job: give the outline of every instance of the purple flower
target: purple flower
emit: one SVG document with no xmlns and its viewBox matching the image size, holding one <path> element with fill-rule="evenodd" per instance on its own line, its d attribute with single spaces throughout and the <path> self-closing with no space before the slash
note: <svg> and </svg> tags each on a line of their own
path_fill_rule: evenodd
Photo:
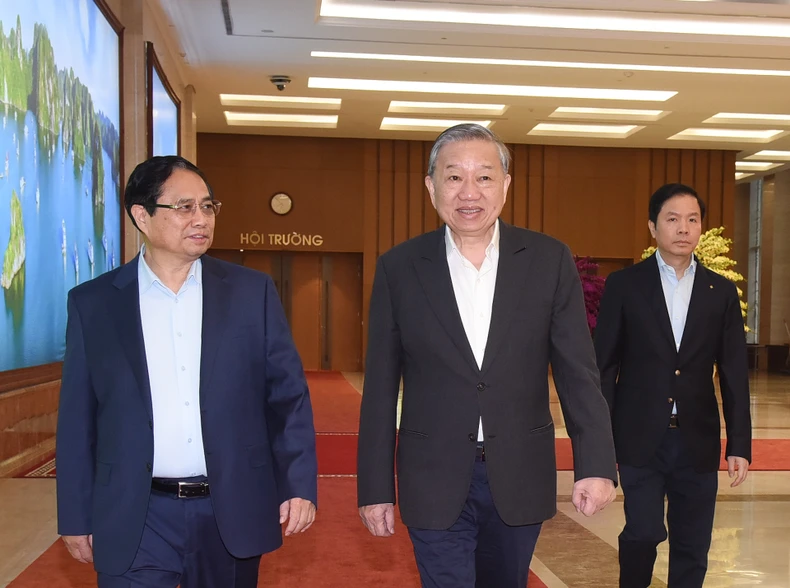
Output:
<svg viewBox="0 0 790 588">
<path fill-rule="evenodd" d="M 599 265 L 593 261 L 590 257 L 582 257 L 574 256 L 574 260 L 581 279 L 585 304 L 588 326 L 592 334 L 597 323 L 597 317 L 605 285 L 605 279 L 597 275 Z"/>
</svg>

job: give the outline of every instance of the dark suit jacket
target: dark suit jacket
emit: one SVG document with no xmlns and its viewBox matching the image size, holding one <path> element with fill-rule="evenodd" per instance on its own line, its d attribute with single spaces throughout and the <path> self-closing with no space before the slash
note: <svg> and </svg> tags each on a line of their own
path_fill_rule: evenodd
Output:
<svg viewBox="0 0 790 588">
<path fill-rule="evenodd" d="M 304 373 L 272 281 L 266 274 L 203 256 L 203 308 L 200 395 L 203 439 L 213 506 L 221 536 L 231 554 L 242 559 L 273 550 L 281 545 L 279 503 L 296 496 L 316 502 L 317 470 L 312 412 Z M 141 323 L 138 284 L 138 257 L 134 261 L 71 290 L 68 300 L 68 320 L 57 435 L 57 486 L 59 534 L 66 535 L 93 534 L 95 566 L 99 572 L 118 575 L 126 571 L 134 558 L 143 530 L 151 487 L 153 452 L 153 412 Z"/>
<path fill-rule="evenodd" d="M 635 466 L 645 466 L 656 452 L 666 431 L 674 402 L 677 406 L 680 429 L 697 470 L 701 472 L 717 471 L 720 460 L 720 421 L 713 380 L 714 361 L 717 365 L 728 440 L 725 455 L 751 459 L 751 436 L 750 403 L 744 328 L 736 287 L 733 283 L 698 263 L 684 333 L 678 352 L 674 339 L 655 255 L 640 263 L 612 274 L 608 277 L 595 332 L 595 345 L 603 392 L 611 409 L 618 463 Z"/>
<path fill-rule="evenodd" d="M 613 444 L 605 401 L 601 395 L 591 338 L 588 331 L 579 277 L 568 248 L 550 237 L 501 223 L 499 260 L 491 322 L 482 369 L 477 366 L 458 311 L 447 261 L 444 227 L 401 244 L 379 257 L 371 298 L 368 351 L 361 412 L 358 464 L 358 505 L 395 502 L 394 464 L 396 439 L 396 407 L 399 383 L 403 377 L 403 402 L 397 452 L 397 474 L 401 516 L 406 525 L 429 529 L 446 529 L 455 522 L 467 498 L 475 460 L 478 420 L 482 415 L 490 486 L 498 514 L 510 525 L 532 524 L 548 519 L 556 513 L 556 474 L 554 428 L 549 406 L 548 369 L 550 362 L 574 449 L 576 478 L 616 478 Z"/>
</svg>

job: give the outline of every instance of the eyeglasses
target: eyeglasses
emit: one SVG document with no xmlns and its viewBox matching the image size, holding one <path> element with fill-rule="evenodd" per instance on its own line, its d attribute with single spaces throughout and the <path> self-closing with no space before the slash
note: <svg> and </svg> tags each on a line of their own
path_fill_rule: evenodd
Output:
<svg viewBox="0 0 790 588">
<path fill-rule="evenodd" d="M 220 213 L 222 202 L 212 200 L 202 202 L 198 204 L 193 200 L 180 200 L 173 204 L 154 204 L 153 206 L 157 208 L 163 208 L 175 210 L 181 217 L 191 217 L 198 208 L 205 217 L 216 216 Z"/>
</svg>

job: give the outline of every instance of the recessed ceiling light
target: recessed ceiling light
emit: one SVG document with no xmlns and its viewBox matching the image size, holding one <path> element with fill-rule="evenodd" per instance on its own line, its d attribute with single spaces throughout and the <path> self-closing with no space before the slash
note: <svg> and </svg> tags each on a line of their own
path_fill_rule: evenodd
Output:
<svg viewBox="0 0 790 588">
<path fill-rule="evenodd" d="M 490 120 L 477 121 L 465 120 L 451 120 L 408 118 L 384 117 L 379 130 L 416 130 L 420 131 L 431 130 L 443 130 L 459 124 L 474 123 L 489 128 L 492 123 Z"/>
<path fill-rule="evenodd" d="M 757 124 L 764 125 L 768 124 L 781 125 L 790 125 L 790 115 L 784 114 L 737 113 L 718 113 L 702 122 L 707 123 L 727 123 L 750 124 Z"/>
<path fill-rule="evenodd" d="M 226 120 L 228 125 L 239 126 L 291 127 L 336 128 L 338 120 L 338 115 L 315 115 L 293 114 L 255 113 L 225 111 Z"/>
<path fill-rule="evenodd" d="M 735 172 L 735 181 L 739 180 L 755 175 L 752 173 Z"/>
<path fill-rule="evenodd" d="M 429 113 L 446 112 L 454 114 L 472 114 L 498 116 L 503 114 L 507 110 L 507 106 L 502 104 L 457 103 L 447 102 L 424 102 L 402 101 L 391 101 L 389 107 L 388 112 L 395 113 Z"/>
<path fill-rule="evenodd" d="M 643 126 L 633 125 L 604 125 L 582 124 L 539 123 L 527 134 L 542 136 L 579 136 L 609 138 L 625 138 L 644 128 Z"/>
<path fill-rule="evenodd" d="M 676 95 L 676 91 L 630 90 L 614 89 L 507 85 L 411 81 L 311 77 L 308 81 L 308 88 L 372 91 L 478 95 L 514 96 L 614 100 L 647 101 L 665 101 Z"/>
<path fill-rule="evenodd" d="M 737 161 L 735 165 L 736 170 L 743 171 L 767 171 L 774 168 L 778 167 L 782 165 L 781 163 L 777 163 L 754 161 Z"/>
<path fill-rule="evenodd" d="M 632 71 L 707 74 L 764 76 L 777 77 L 790 77 L 790 70 L 770 70 L 758 69 L 706 67 L 610 63 L 579 62 L 485 58 L 478 58 L 391 54 L 341 52 L 311 51 L 311 57 L 391 61 L 467 64 L 472 65 L 492 65 L 526 67 Z"/>
<path fill-rule="evenodd" d="M 725 142 L 727 141 L 765 143 L 771 141 L 786 133 L 785 131 L 773 129 L 761 130 L 750 130 L 715 128 L 689 128 L 669 137 L 670 140 L 694 140 L 717 141 Z"/>
<path fill-rule="evenodd" d="M 220 101 L 222 105 L 227 106 L 262 107 L 287 108 L 301 108 L 331 110 L 339 110 L 341 106 L 342 100 L 337 98 L 303 97 L 279 96 L 255 95 L 229 94 L 220 94 Z"/>
<path fill-rule="evenodd" d="M 606 108 L 563 107 L 559 107 L 552 112 L 549 116 L 551 118 L 564 118 L 619 121 L 656 121 L 670 113 L 668 111 Z"/>
<path fill-rule="evenodd" d="M 772 150 L 763 150 L 751 155 L 744 158 L 747 159 L 768 160 L 781 161 L 790 161 L 790 151 Z"/>
<path fill-rule="evenodd" d="M 370 3 L 364 5 L 346 0 L 322 0 L 319 16 L 332 18 L 451 24 L 466 24 L 478 26 L 505 26 L 514 27 L 681 34 L 747 37 L 790 37 L 790 27 L 777 19 L 716 16 L 659 16 L 654 13 L 644 16 L 639 13 L 604 11 L 584 11 L 561 9 L 493 7 L 486 9 L 475 9 L 475 5 L 464 5 L 463 9 L 430 8 L 409 2 L 396 3 L 392 2 Z"/>
</svg>

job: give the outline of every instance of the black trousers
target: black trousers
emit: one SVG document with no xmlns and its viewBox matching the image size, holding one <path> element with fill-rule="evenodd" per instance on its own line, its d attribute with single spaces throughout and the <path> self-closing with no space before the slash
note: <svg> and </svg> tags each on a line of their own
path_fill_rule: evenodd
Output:
<svg viewBox="0 0 790 588">
<path fill-rule="evenodd" d="M 668 588 L 701 588 L 706 574 L 718 485 L 718 472 L 698 472 L 692 467 L 681 429 L 668 429 L 658 451 L 649 464 L 643 467 L 620 465 L 619 470 L 621 485 L 624 495 L 625 527 L 619 537 L 620 588 L 647 588 L 651 582 L 658 544 L 669 538 L 669 567 Z M 669 534 L 664 523 L 664 511 L 665 497 L 667 505 L 666 516 Z"/>
</svg>

